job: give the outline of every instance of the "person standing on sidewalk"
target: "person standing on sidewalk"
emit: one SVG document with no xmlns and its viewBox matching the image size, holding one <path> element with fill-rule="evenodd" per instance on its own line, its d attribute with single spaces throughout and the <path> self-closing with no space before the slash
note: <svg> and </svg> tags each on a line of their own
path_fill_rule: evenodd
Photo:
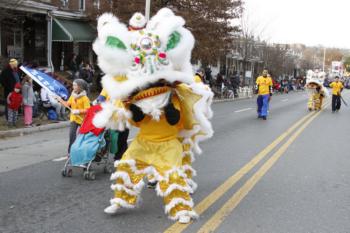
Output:
<svg viewBox="0 0 350 233">
<path fill-rule="evenodd" d="M 342 82 L 339 81 L 339 77 L 337 76 L 336 75 L 334 82 L 331 83 L 330 86 L 332 89 L 332 113 L 337 112 L 340 110 L 341 104 L 341 92 L 342 92 L 344 87 L 342 83 Z"/>
<path fill-rule="evenodd" d="M 0 82 L 4 89 L 4 98 L 7 98 L 10 93 L 14 90 L 16 83 L 18 83 L 21 81 L 20 80 L 17 68 L 18 64 L 17 60 L 15 59 L 10 59 L 10 60 L 7 66 L 1 73 L 0 78 Z M 8 115 L 7 110 L 8 112 L 8 107 L 9 106 L 5 105 L 5 116 L 7 120 Z"/>
<path fill-rule="evenodd" d="M 265 120 L 267 119 L 269 104 L 270 97 L 272 96 L 272 86 L 273 86 L 271 77 L 268 76 L 268 70 L 264 68 L 262 75 L 257 78 L 256 83 L 256 90 L 258 94 L 257 103 L 257 108 L 258 118 Z"/>
<path fill-rule="evenodd" d="M 20 83 L 16 83 L 14 89 L 7 97 L 7 111 L 8 117 L 7 115 L 8 125 L 10 127 L 16 127 L 16 123 L 18 119 L 18 111 L 22 104 L 23 98 L 20 92 L 21 92 L 21 87 Z"/>
<path fill-rule="evenodd" d="M 24 119 L 25 127 L 32 127 L 33 117 L 33 108 L 35 100 L 35 98 L 33 88 L 32 80 L 29 76 L 25 76 L 23 81 L 22 90 L 23 99 L 24 113 Z"/>
</svg>

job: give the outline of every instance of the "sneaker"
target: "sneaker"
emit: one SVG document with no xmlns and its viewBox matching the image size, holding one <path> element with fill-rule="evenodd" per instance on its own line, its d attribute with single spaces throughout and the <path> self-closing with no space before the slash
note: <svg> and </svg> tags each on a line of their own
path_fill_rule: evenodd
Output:
<svg viewBox="0 0 350 233">
<path fill-rule="evenodd" d="M 118 205 L 113 204 L 104 209 L 104 212 L 108 214 L 113 214 L 118 213 L 116 212 L 120 209 Z"/>
<path fill-rule="evenodd" d="M 263 120 L 267 120 L 267 117 L 265 116 L 262 117 Z"/>
<path fill-rule="evenodd" d="M 190 222 L 191 218 L 190 217 L 186 215 L 182 215 L 181 217 L 180 215 L 178 222 L 182 224 L 186 224 Z"/>
<path fill-rule="evenodd" d="M 157 182 L 148 182 L 147 187 L 150 189 L 155 189 L 157 184 Z"/>
</svg>

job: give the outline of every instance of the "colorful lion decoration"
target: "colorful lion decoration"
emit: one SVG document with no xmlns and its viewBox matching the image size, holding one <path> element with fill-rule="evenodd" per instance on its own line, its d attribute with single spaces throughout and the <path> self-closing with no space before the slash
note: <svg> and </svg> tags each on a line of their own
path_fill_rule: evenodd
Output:
<svg viewBox="0 0 350 233">
<path fill-rule="evenodd" d="M 325 78 L 325 73 L 323 72 L 317 72 L 319 71 L 314 72 L 310 69 L 307 73 L 307 78 L 305 88 L 306 89 L 309 96 L 308 103 L 308 110 L 311 111 L 317 110 L 316 111 L 323 109 L 322 108 L 324 98 L 328 98 L 329 94 L 328 90 L 324 87 L 323 83 Z"/>
<path fill-rule="evenodd" d="M 192 179 L 196 172 L 191 166 L 194 159 L 194 153 L 202 153 L 198 143 L 213 136 L 212 126 L 209 120 L 212 116 L 211 106 L 213 95 L 209 87 L 201 82 L 195 81 L 190 60 L 195 41 L 190 31 L 184 27 L 185 23 L 183 18 L 175 15 L 170 9 L 164 8 L 159 11 L 146 25 L 142 15 L 138 14 L 129 21 L 134 23 L 129 28 L 118 20 L 114 15 L 107 13 L 98 18 L 98 37 L 92 46 L 97 55 L 99 66 L 106 75 L 102 79 L 103 88 L 108 93 L 109 101 L 102 104 L 102 111 L 97 114 L 93 121 L 96 127 L 122 130 L 133 125 L 139 128 L 139 132 L 121 159 L 115 163 L 116 171 L 110 178 L 116 182 L 112 185 L 114 197 L 104 212 L 109 213 L 116 213 L 121 208 L 132 208 L 136 206 L 139 200 L 139 195 L 144 184 L 143 180 L 144 176 L 149 180 L 157 183 L 156 190 L 158 195 L 164 198 L 165 211 L 171 219 L 186 223 L 197 216 L 193 209 L 193 202 L 191 196 L 197 186 Z"/>
</svg>

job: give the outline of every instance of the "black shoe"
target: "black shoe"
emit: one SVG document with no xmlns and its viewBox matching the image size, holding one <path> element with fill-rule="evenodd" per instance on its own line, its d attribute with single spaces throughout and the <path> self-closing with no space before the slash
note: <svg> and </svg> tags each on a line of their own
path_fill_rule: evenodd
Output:
<svg viewBox="0 0 350 233">
<path fill-rule="evenodd" d="M 267 120 L 266 116 L 263 116 L 262 118 L 263 120 Z"/>
<path fill-rule="evenodd" d="M 157 182 L 148 182 L 147 187 L 150 189 L 155 189 L 157 184 Z"/>
</svg>

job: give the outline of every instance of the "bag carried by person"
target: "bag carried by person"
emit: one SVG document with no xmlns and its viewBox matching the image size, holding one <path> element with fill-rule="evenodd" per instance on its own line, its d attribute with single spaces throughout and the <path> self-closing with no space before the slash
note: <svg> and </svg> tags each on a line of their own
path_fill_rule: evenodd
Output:
<svg viewBox="0 0 350 233">
<path fill-rule="evenodd" d="M 48 110 L 48 119 L 51 120 L 57 120 L 58 117 L 56 111 L 52 109 Z"/>
</svg>

